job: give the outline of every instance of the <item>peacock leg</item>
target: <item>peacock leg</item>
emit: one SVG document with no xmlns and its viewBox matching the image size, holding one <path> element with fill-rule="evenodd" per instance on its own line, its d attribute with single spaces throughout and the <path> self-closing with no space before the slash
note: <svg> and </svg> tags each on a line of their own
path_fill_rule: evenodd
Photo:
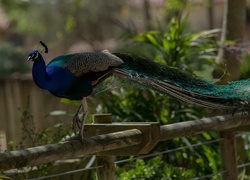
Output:
<svg viewBox="0 0 250 180">
<path fill-rule="evenodd" d="M 84 135 L 84 126 L 86 122 L 88 114 L 88 110 L 87 101 L 86 97 L 84 97 L 81 102 L 82 102 L 82 106 L 83 118 L 81 123 L 80 134 L 81 139 L 83 139 Z"/>
<path fill-rule="evenodd" d="M 72 129 L 73 130 L 75 134 L 77 134 L 77 130 L 81 129 L 80 128 L 80 124 L 81 122 L 79 118 L 79 113 L 82 107 L 82 104 L 81 104 L 78 109 L 76 113 L 73 118 L 73 122 Z"/>
</svg>

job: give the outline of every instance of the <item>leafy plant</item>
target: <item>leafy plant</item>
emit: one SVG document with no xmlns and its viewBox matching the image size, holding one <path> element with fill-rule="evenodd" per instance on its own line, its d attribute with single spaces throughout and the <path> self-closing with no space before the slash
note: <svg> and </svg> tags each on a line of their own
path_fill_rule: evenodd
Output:
<svg viewBox="0 0 250 180">
<path fill-rule="evenodd" d="M 19 110 L 21 114 L 20 118 L 22 131 L 22 135 L 20 143 L 17 145 L 15 145 L 15 142 L 11 141 L 8 144 L 8 150 L 21 149 L 29 147 L 33 147 L 41 145 L 51 144 L 52 143 L 56 143 L 62 140 L 63 138 L 72 133 L 71 127 L 64 127 L 60 124 L 53 128 L 46 128 L 42 130 L 38 130 L 34 123 L 33 117 L 29 110 L 30 106 L 30 105 L 29 95 L 27 98 L 27 103 L 24 109 L 19 109 Z M 48 171 L 48 169 L 54 164 L 52 163 L 48 163 L 44 164 L 38 165 L 37 166 L 24 169 L 20 168 L 19 170 L 23 171 L 23 173 L 17 173 L 12 175 L 13 180 L 14 179 L 24 179 L 37 177 L 47 175 Z"/>
<path fill-rule="evenodd" d="M 25 62 L 25 58 L 22 54 L 21 52 L 21 48 L 8 43 L 2 43 L 2 45 L 0 47 L 0 57 L 1 55 L 0 62 L 0 75 L 3 76 L 7 76 L 11 74 L 12 73 L 22 73 L 27 72 L 28 68 L 26 63 Z"/>
<path fill-rule="evenodd" d="M 155 158 L 150 160 L 146 163 L 141 159 L 136 160 L 133 167 L 129 166 L 126 167 L 122 169 L 118 169 L 116 173 L 117 175 L 117 179 L 120 180 L 133 180 L 131 179 L 138 180 L 136 179 L 145 180 L 156 180 L 173 179 L 171 178 L 178 179 L 185 179 L 195 177 L 194 174 L 195 176 L 194 170 L 188 170 L 184 168 L 178 167 L 174 167 L 168 164 L 166 164 L 159 156 Z"/>
<path fill-rule="evenodd" d="M 152 31 L 133 35 L 129 34 L 128 37 L 134 40 L 142 46 L 147 45 L 148 50 L 154 55 L 154 59 L 163 64 L 176 67 L 189 74 L 198 74 L 208 67 L 212 70 L 205 73 L 207 79 L 212 78 L 210 73 L 215 66 L 215 59 L 218 46 L 215 40 L 216 34 L 219 30 L 204 31 L 199 33 L 188 33 L 186 30 L 186 21 L 182 22 L 178 19 L 173 19 L 165 30 Z M 150 90 L 129 88 L 126 84 L 122 86 L 128 87 L 108 91 L 112 95 L 107 96 L 107 92 L 104 94 L 100 93 L 102 104 L 98 105 L 98 112 L 112 112 L 114 121 L 138 122 L 153 121 L 159 122 L 162 124 L 198 119 L 207 115 L 206 109 L 183 103 L 172 98 L 167 97 Z M 218 151 L 218 144 L 213 144 L 209 146 L 204 145 L 197 148 L 185 148 L 179 151 L 163 155 L 160 160 L 175 167 L 188 169 L 195 172 L 195 176 L 202 176 L 208 174 L 220 172 L 220 157 Z M 157 152 L 166 150 L 166 148 L 171 149 L 184 146 L 189 146 L 193 144 L 205 142 L 216 138 L 216 134 L 206 133 L 199 135 L 179 138 L 159 143 L 151 152 Z M 130 173 L 125 173 L 128 179 L 133 179 L 134 173 L 138 173 L 142 175 L 144 179 L 151 178 L 151 174 L 143 173 L 132 169 Z M 168 169 L 159 169 L 154 178 L 165 178 L 164 174 L 173 171 Z M 145 169 L 153 164 L 150 160 L 141 160 L 137 162 Z M 132 163 L 128 163 L 120 166 L 121 171 L 128 171 L 126 167 L 133 167 Z M 173 174 L 172 178 L 176 178 Z M 140 53 L 140 49 L 137 49 Z M 118 157 L 122 159 L 124 157 Z M 184 179 L 190 176 L 185 177 Z"/>
<path fill-rule="evenodd" d="M 164 29 L 156 31 L 147 32 L 136 35 L 130 36 L 135 40 L 144 44 L 148 44 L 155 48 L 155 59 L 161 63 L 176 67 L 186 72 L 191 73 L 195 73 L 200 70 L 204 70 L 204 64 L 214 66 L 217 55 L 218 46 L 216 41 L 214 39 L 219 31 L 221 30 L 217 29 L 207 31 L 203 31 L 199 33 L 188 33 L 186 27 L 186 20 L 180 21 L 180 19 L 173 18 L 170 23 L 164 31 Z"/>
</svg>

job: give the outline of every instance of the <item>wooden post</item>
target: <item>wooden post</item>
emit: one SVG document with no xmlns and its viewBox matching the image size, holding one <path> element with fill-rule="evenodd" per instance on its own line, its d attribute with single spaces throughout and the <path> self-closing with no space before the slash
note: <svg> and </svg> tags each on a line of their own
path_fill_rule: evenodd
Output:
<svg viewBox="0 0 250 180">
<path fill-rule="evenodd" d="M 224 138 L 222 142 L 221 140 L 220 146 L 221 154 L 222 167 L 222 171 L 224 172 L 222 176 L 223 178 L 223 180 L 237 180 L 238 178 L 237 162 L 236 143 L 235 133 L 233 132 L 220 132 L 221 139 L 222 138 Z"/>
<path fill-rule="evenodd" d="M 97 180 L 115 180 L 115 168 L 114 157 L 112 156 L 105 156 L 97 155 L 96 158 L 96 165 L 99 166 L 103 166 L 103 168 L 98 168 L 96 171 Z M 93 120 L 94 123 L 112 123 L 112 114 L 103 114 L 99 115 L 94 115 Z M 98 135 L 98 132 L 96 132 L 96 135 Z"/>
</svg>

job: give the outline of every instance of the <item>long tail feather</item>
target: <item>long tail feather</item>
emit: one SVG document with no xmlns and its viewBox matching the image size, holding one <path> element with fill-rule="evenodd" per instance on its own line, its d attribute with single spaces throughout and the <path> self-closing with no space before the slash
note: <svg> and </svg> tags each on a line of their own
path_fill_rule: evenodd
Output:
<svg viewBox="0 0 250 180">
<path fill-rule="evenodd" d="M 181 100 L 188 103 L 197 104 L 197 105 L 214 109 L 228 109 L 249 108 L 250 96 L 250 89 L 248 80 L 243 80 L 234 82 L 227 85 L 216 85 L 210 82 L 205 81 L 198 78 L 194 76 L 188 75 L 175 68 L 164 66 L 152 61 L 147 60 L 139 57 L 123 54 L 115 53 L 113 54 L 117 56 L 122 59 L 125 63 L 114 70 L 114 74 L 130 80 L 144 87 L 152 89 L 164 94 L 172 96 Z"/>
</svg>

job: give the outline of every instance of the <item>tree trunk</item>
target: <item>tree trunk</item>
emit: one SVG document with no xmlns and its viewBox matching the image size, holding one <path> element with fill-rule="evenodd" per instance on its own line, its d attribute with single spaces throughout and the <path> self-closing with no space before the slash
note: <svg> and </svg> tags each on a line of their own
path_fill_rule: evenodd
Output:
<svg viewBox="0 0 250 180">
<path fill-rule="evenodd" d="M 222 33 L 221 42 L 222 44 L 227 40 L 239 41 L 243 41 L 246 23 L 246 0 L 228 0 L 225 5 L 223 22 Z M 241 57 L 235 52 L 226 51 L 225 49 L 221 48 L 219 52 L 217 63 L 221 64 L 224 68 L 225 66 L 228 73 L 228 74 L 220 79 L 220 84 L 224 84 L 230 81 L 238 80 L 240 77 L 240 61 L 238 57 Z M 214 71 L 214 76 L 215 78 L 219 78 L 222 76 L 223 72 Z"/>
</svg>

